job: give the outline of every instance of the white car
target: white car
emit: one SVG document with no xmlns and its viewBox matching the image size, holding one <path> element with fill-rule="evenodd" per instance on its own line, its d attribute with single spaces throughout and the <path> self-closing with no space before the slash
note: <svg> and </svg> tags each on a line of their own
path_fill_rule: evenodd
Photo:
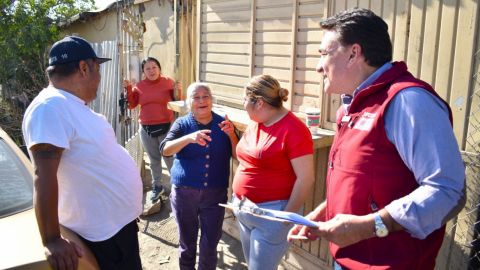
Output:
<svg viewBox="0 0 480 270">
<path fill-rule="evenodd" d="M 37 223 L 32 201 L 33 197 L 33 168 L 27 156 L 21 151 L 10 137 L 0 127 L 0 269 L 52 269 L 46 259 Z M 82 246 L 85 253 L 83 257 L 79 259 L 79 265 L 78 269 L 83 269 L 87 270 L 99 268 L 93 255 L 78 237 L 76 234 L 65 228 L 61 228 L 63 237 L 67 238 Z"/>
</svg>

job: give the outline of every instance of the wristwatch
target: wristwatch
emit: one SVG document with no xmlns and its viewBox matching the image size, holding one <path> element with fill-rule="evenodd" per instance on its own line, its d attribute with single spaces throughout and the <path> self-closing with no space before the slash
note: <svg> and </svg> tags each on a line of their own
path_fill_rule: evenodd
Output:
<svg viewBox="0 0 480 270">
<path fill-rule="evenodd" d="M 375 235 L 378 237 L 386 237 L 389 233 L 388 229 L 384 223 L 383 222 L 379 213 L 375 213 L 374 215 L 375 229 Z"/>
</svg>

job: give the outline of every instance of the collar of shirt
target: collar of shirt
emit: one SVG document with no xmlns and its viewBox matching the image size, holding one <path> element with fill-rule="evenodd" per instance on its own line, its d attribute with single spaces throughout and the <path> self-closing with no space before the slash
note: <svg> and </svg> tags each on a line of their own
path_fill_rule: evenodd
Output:
<svg viewBox="0 0 480 270">
<path fill-rule="evenodd" d="M 353 93 L 353 97 L 352 95 L 344 94 L 341 95 L 342 104 L 345 111 L 345 114 L 347 114 L 351 103 L 355 96 L 361 91 L 372 84 L 379 77 L 386 71 L 390 69 L 393 65 L 389 62 L 387 62 L 379 68 L 357 87 Z"/>
<path fill-rule="evenodd" d="M 50 85 L 46 88 L 51 89 L 48 91 L 55 91 L 58 93 L 59 93 L 66 98 L 82 104 L 86 106 L 88 105 L 84 100 L 66 90 L 60 88 L 56 88 L 53 86 Z"/>
</svg>

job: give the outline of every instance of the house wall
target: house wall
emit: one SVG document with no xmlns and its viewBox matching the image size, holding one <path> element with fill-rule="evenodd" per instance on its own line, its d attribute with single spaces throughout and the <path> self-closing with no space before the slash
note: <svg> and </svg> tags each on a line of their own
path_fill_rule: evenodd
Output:
<svg viewBox="0 0 480 270">
<path fill-rule="evenodd" d="M 335 95 L 324 96 L 322 83 L 319 75 L 314 70 L 319 57 L 318 48 L 322 35 L 318 25 L 319 21 L 342 10 L 355 7 L 369 8 L 385 19 L 389 26 L 389 30 L 393 44 L 393 61 L 406 61 L 412 73 L 433 85 L 440 95 L 452 105 L 454 121 L 454 131 L 461 148 L 465 148 L 467 128 L 467 120 L 473 86 L 471 82 L 476 40 L 478 36 L 478 1 L 466 0 L 434 1 L 430 0 L 395 1 L 389 0 L 341 0 L 280 0 L 276 1 L 262 0 L 201 0 L 198 8 L 199 22 L 198 78 L 211 84 L 217 98 L 220 102 L 224 101 L 239 106 L 244 86 L 251 76 L 266 73 L 278 78 L 284 88 L 291 90 L 291 98 L 287 106 L 297 112 L 303 112 L 306 107 L 314 106 L 322 109 L 322 126 L 334 130 L 335 112 L 340 103 L 339 97 Z"/>
<path fill-rule="evenodd" d="M 140 69 L 140 63 L 142 59 L 151 56 L 157 58 L 160 62 L 162 66 L 162 73 L 173 78 L 175 77 L 176 56 L 175 45 L 175 28 L 173 6 L 173 1 L 161 0 L 157 1 L 139 1 L 139 3 L 127 4 L 123 3 L 118 6 L 113 5 L 107 10 L 89 17 L 84 21 L 78 20 L 73 22 L 61 31 L 66 34 L 76 34 L 81 36 L 93 43 L 98 43 L 109 40 L 116 41 L 122 48 L 118 55 L 121 59 L 122 73 L 126 78 L 130 78 L 129 66 Z M 140 29 L 142 21 L 145 25 L 145 33 Z M 140 34 L 140 39 L 136 39 L 136 34 Z M 139 63 L 131 63 L 135 61 Z M 142 73 L 139 69 L 138 73 Z"/>
<path fill-rule="evenodd" d="M 96 14 L 90 13 L 86 15 L 86 19 L 78 19 L 63 27 L 61 31 L 63 35 L 77 35 L 83 37 L 91 43 L 97 54 L 104 57 L 113 59 L 101 65 L 101 74 L 102 78 L 97 93 L 97 97 L 90 105 L 92 109 L 106 116 L 116 133 L 118 142 L 123 144 L 125 140 L 122 131 L 123 128 L 118 119 L 119 110 L 117 101 L 118 101 L 121 89 L 120 71 L 121 59 L 118 44 L 118 36 L 119 32 L 117 22 L 117 9 L 114 7 Z"/>
<path fill-rule="evenodd" d="M 252 76 L 265 73 L 275 76 L 284 88 L 291 90 L 289 100 L 286 105 L 294 111 L 303 111 L 305 107 L 313 106 L 320 107 L 319 94 L 321 90 L 319 86 L 320 76 L 315 73 L 316 60 L 314 56 L 318 49 L 317 45 L 321 37 L 318 27 L 319 20 L 325 16 L 325 6 L 323 1 L 315 1 L 301 0 L 297 2 L 290 0 L 271 1 L 267 0 L 246 0 L 224 1 L 203 0 L 199 6 L 199 20 L 200 24 L 198 60 L 199 61 L 198 78 L 211 84 L 216 97 L 219 102 L 227 102 L 240 107 L 243 94 L 243 88 Z"/>
<path fill-rule="evenodd" d="M 146 32 L 143 33 L 143 58 L 150 56 L 157 58 L 160 62 L 162 66 L 162 73 L 176 80 L 176 75 L 175 71 L 176 63 L 175 30 L 173 3 L 169 1 L 162 0 L 158 1 L 148 1 L 138 5 L 146 27 Z"/>
<path fill-rule="evenodd" d="M 82 14 L 83 19 L 77 19 L 62 28 L 62 33 L 66 35 L 74 34 L 84 37 L 93 44 L 99 54 L 101 50 L 109 50 L 103 54 L 107 54 L 114 60 L 102 65 L 102 72 L 106 74 L 102 78 L 102 85 L 99 97 L 104 99 L 108 96 L 108 101 L 95 101 L 94 104 L 109 104 L 110 109 L 105 112 L 106 105 L 102 105 L 102 108 L 96 108 L 97 111 L 106 115 L 116 131 L 117 135 L 122 143 L 133 137 L 138 129 L 137 116 L 138 112 L 128 110 L 125 116 L 120 116 L 112 109 L 118 107 L 118 100 L 122 89 L 121 83 L 124 78 L 133 81 L 142 79 L 141 60 L 148 56 L 152 56 L 158 59 L 162 66 L 162 73 L 174 78 L 175 57 L 174 20 L 171 1 L 161 0 L 157 1 L 121 1 L 98 13 L 86 13 Z M 145 22 L 145 27 L 141 24 Z"/>
<path fill-rule="evenodd" d="M 116 41 L 118 32 L 117 19 L 117 12 L 114 7 L 108 10 L 88 18 L 86 21 L 82 21 L 78 20 L 72 23 L 65 28 L 62 29 L 62 33 L 69 34 L 75 34 L 83 37 L 93 43 L 99 43 L 103 41 Z"/>
</svg>

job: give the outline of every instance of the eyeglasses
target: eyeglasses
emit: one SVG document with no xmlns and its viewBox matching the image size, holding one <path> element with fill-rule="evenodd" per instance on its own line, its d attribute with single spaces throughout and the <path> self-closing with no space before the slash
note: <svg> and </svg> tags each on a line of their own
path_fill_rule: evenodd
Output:
<svg viewBox="0 0 480 270">
<path fill-rule="evenodd" d="M 203 96 L 194 96 L 191 98 L 195 101 L 205 100 L 209 100 L 211 97 L 210 95 L 207 95 Z"/>
<path fill-rule="evenodd" d="M 257 100 L 261 98 L 263 98 L 263 96 L 257 95 L 252 95 L 250 96 L 244 96 L 243 98 L 244 102 L 247 102 L 256 103 Z"/>
</svg>

